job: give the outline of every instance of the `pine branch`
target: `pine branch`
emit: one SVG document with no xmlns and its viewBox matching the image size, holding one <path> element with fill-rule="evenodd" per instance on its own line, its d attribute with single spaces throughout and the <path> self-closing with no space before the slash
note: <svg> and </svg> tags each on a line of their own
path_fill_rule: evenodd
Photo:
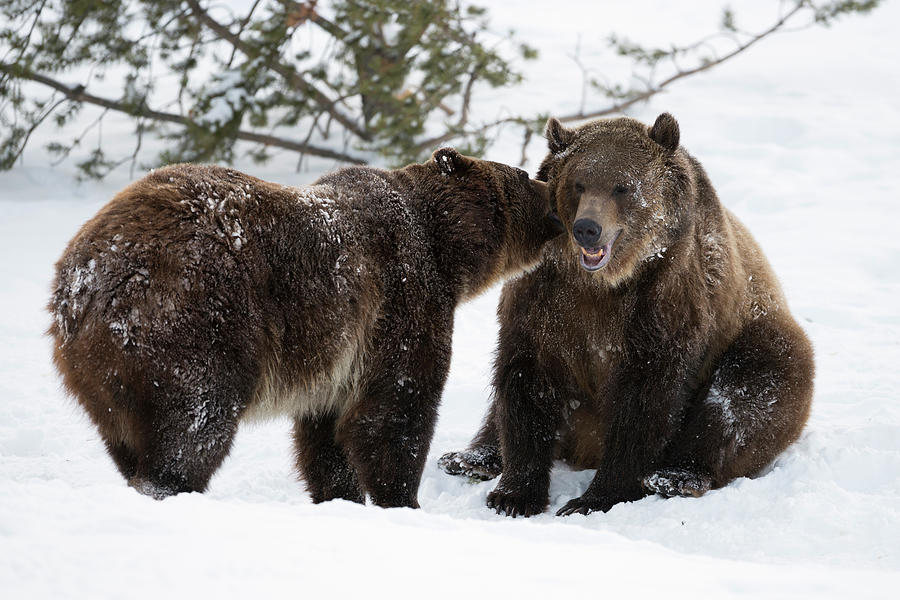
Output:
<svg viewBox="0 0 900 600">
<path fill-rule="evenodd" d="M 313 0 L 304 3 L 296 2 L 291 2 L 290 4 L 294 14 L 298 15 L 298 17 L 312 22 L 322 29 L 329 35 L 334 38 L 342 41 L 349 36 L 349 33 L 335 23 L 323 17 L 316 10 L 317 0 Z"/>
<path fill-rule="evenodd" d="M 7 74 L 14 78 L 25 79 L 39 83 L 63 93 L 69 101 L 84 102 L 134 116 L 161 122 L 167 122 L 185 126 L 194 124 L 191 120 L 180 115 L 150 109 L 145 106 L 135 107 L 113 100 L 97 96 L 86 92 L 84 86 L 69 86 L 47 76 L 33 72 L 19 66 L 0 63 L 0 72 Z M 347 154 L 275 136 L 241 130 L 236 133 L 237 139 L 285 149 L 354 164 L 366 164 L 364 160 Z"/>
<path fill-rule="evenodd" d="M 740 44 L 732 51 L 718 58 L 706 62 L 692 69 L 679 70 L 671 76 L 654 86 L 650 86 L 643 92 L 629 96 L 625 99 L 604 108 L 588 112 L 581 110 L 577 113 L 558 117 L 559 121 L 566 122 L 577 121 L 595 118 L 621 112 L 637 103 L 645 101 L 659 93 L 672 84 L 679 80 L 710 69 L 742 53 L 763 39 L 781 29 L 790 18 L 807 6 L 803 0 L 797 2 L 793 8 L 782 16 L 769 28 L 753 36 L 745 42 Z"/>
<path fill-rule="evenodd" d="M 278 62 L 274 62 L 268 67 L 273 71 L 278 74 L 292 87 L 315 100 L 318 105 L 351 132 L 364 141 L 371 141 L 371 134 L 362 128 L 352 119 L 337 108 L 336 103 L 312 84 L 308 82 L 294 69 Z M 202 8 L 197 0 L 186 0 L 187 4 L 198 19 L 218 36 L 236 48 L 249 58 L 253 59 L 261 56 L 261 51 L 234 34 L 224 25 L 214 19 Z"/>
</svg>

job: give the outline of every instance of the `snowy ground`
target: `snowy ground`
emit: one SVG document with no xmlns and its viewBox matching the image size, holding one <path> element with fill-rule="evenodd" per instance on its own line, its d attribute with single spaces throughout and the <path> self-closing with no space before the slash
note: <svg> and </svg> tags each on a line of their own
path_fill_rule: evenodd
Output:
<svg viewBox="0 0 900 600">
<path fill-rule="evenodd" d="M 847 19 L 829 30 L 818 29 L 772 38 L 718 69 L 681 83 L 631 114 L 648 122 L 665 109 L 680 120 L 683 144 L 704 162 L 722 198 L 754 232 L 780 275 L 792 307 L 815 343 L 818 367 L 814 411 L 804 437 L 760 478 L 739 480 L 700 499 L 646 499 L 585 517 L 556 518 L 550 513 L 528 520 L 499 518 L 483 505 L 494 482 L 472 484 L 442 474 L 434 464 L 440 453 L 466 445 L 486 408 L 497 289 L 458 311 L 452 371 L 420 493 L 421 510 L 384 510 L 341 502 L 312 506 L 291 469 L 288 424 L 280 421 L 244 429 L 207 494 L 153 501 L 126 488 L 80 409 L 62 394 L 42 335 L 52 266 L 70 236 L 128 179 L 126 171 L 101 184 L 75 186 L 67 167 L 50 168 L 37 145 L 12 172 L 0 173 L 0 587 L 4 598 L 156 598 L 162 596 L 297 596 L 320 592 L 335 596 L 454 598 L 514 593 L 526 597 L 559 597 L 568 592 L 677 597 L 894 598 L 900 585 L 900 208 L 900 82 L 896 68 L 900 3 L 891 0 L 870 17 Z M 611 30 L 647 39 L 687 41 L 716 26 L 715 2 L 669 3 L 658 0 L 557 3 L 558 20 L 545 17 L 546 3 L 529 0 L 515 7 L 496 1 L 491 9 L 497 25 L 511 25 L 543 53 L 522 89 L 492 93 L 493 106 L 522 106 L 565 113 L 578 107 L 581 74 L 568 56 L 581 32 L 585 60 L 600 60 L 601 36 Z M 551 512 L 582 491 L 593 475 L 560 467 L 553 473 Z M 296 176 L 287 158 L 265 169 L 244 166 L 255 174 L 297 185 L 313 180 L 328 163 Z M 763 24 L 775 2 L 737 2 L 738 14 Z M 515 163 L 519 158 L 518 138 L 502 139 L 487 158 Z M 532 172 L 544 151 L 538 139 L 528 150 Z"/>
</svg>

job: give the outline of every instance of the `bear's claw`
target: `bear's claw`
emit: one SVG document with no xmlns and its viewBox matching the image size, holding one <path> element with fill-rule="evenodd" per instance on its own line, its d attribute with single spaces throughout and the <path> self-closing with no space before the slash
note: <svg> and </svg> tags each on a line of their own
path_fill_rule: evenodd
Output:
<svg viewBox="0 0 900 600">
<path fill-rule="evenodd" d="M 592 497 L 583 496 L 570 500 L 556 512 L 556 516 L 568 516 L 574 514 L 580 514 L 587 515 L 593 512 L 606 512 L 612 508 L 617 502 L 601 497 Z"/>
<path fill-rule="evenodd" d="M 503 514 L 515 518 L 518 516 L 528 517 L 542 513 L 546 505 L 546 501 L 537 500 L 515 493 L 500 491 L 495 489 L 487 496 L 487 506 L 493 509 L 499 514 Z"/>
</svg>

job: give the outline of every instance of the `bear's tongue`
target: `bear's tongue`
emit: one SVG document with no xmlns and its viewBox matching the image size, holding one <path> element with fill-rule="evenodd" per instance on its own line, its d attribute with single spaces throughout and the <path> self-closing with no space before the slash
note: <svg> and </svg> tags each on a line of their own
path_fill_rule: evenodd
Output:
<svg viewBox="0 0 900 600">
<path fill-rule="evenodd" d="M 593 248 L 589 249 L 581 248 L 583 261 L 587 267 L 595 267 L 599 265 L 602 260 L 605 253 L 603 247 L 595 249 Z"/>
</svg>

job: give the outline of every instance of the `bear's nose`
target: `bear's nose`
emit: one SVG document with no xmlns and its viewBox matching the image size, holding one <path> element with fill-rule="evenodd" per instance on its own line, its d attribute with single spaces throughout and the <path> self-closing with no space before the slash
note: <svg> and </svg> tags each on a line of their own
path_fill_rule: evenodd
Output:
<svg viewBox="0 0 900 600">
<path fill-rule="evenodd" d="M 585 248 L 592 248 L 596 246 L 600 238 L 602 227 L 593 220 L 588 218 L 582 218 L 575 221 L 573 228 L 573 234 L 578 244 Z"/>
</svg>

